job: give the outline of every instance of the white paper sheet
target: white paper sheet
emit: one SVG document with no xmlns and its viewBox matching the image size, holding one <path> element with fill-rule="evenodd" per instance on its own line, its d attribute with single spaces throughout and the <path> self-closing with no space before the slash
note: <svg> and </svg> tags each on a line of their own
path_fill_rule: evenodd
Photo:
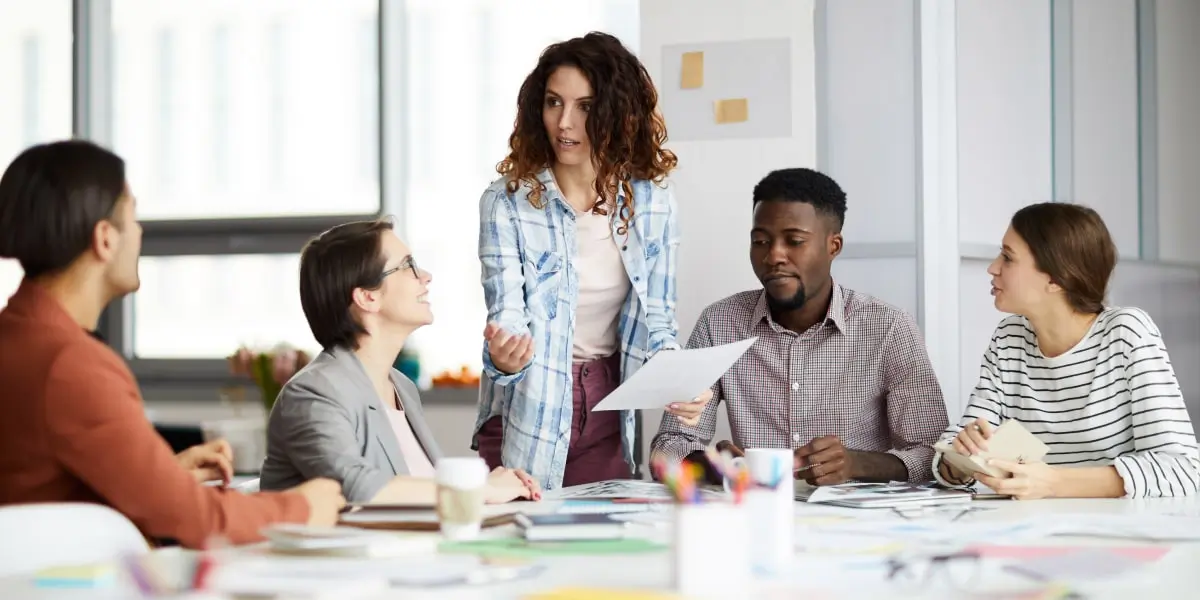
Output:
<svg viewBox="0 0 1200 600">
<path fill-rule="evenodd" d="M 1124 539 L 1148 542 L 1171 543 L 1200 541 L 1200 518 L 1166 516 L 1146 514 L 1080 514 L 1058 513 L 1041 516 L 1044 521 L 1043 527 L 1053 535 L 1077 537 L 1089 537 L 1111 539 Z"/>
<path fill-rule="evenodd" d="M 684 402 L 696 397 L 712 386 L 756 341 L 756 337 L 724 345 L 702 348 L 660 352 L 638 370 L 635 374 L 598 404 L 593 410 L 616 410 L 661 408 L 673 402 Z"/>
</svg>

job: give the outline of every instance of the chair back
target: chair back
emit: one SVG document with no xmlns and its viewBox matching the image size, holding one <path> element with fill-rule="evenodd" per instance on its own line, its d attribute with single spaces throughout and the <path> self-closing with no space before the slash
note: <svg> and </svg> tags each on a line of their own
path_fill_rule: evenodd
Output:
<svg viewBox="0 0 1200 600">
<path fill-rule="evenodd" d="M 132 522 L 122 514 L 106 506 L 86 503 L 39 503 L 4 506 L 0 509 L 0 577 L 37 571 L 48 567 L 82 565 L 113 562 L 128 554 L 143 554 L 150 550 L 147 540 Z"/>
</svg>

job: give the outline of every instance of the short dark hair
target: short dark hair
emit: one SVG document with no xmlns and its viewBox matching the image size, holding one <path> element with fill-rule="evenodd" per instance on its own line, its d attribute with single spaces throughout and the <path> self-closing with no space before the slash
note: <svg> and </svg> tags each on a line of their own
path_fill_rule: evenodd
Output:
<svg viewBox="0 0 1200 600">
<path fill-rule="evenodd" d="M 1028 245 L 1039 270 L 1049 275 L 1052 281 L 1063 289 L 1071 307 L 1082 313 L 1097 314 L 1103 311 L 1109 281 L 1117 261 L 1117 250 L 1105 223 L 1096 211 L 1085 206 L 1063 203 L 1042 203 L 1026 206 L 1015 213 L 1011 221 L 1012 228 Z"/>
<path fill-rule="evenodd" d="M 0 179 L 0 257 L 17 259 L 27 278 L 63 271 L 90 247 L 96 226 L 100 221 L 112 219 L 115 208 L 126 189 L 125 163 L 119 156 L 91 142 L 80 140 L 70 140 L 39 145 L 28 148 L 15 158 Z M 124 224 L 113 221 L 114 226 L 121 228 Z"/>
<path fill-rule="evenodd" d="M 757 184 L 753 191 L 753 205 L 766 201 L 791 201 L 811 204 L 818 214 L 831 218 L 835 224 L 834 230 L 840 232 L 844 222 L 846 210 L 846 194 L 832 178 L 818 171 L 806 168 L 790 168 L 772 171 Z"/>
<path fill-rule="evenodd" d="M 386 259 L 381 250 L 383 233 L 395 229 L 390 219 L 379 219 L 372 221 L 357 221 L 336 226 L 311 239 L 302 249 L 300 261 L 300 292 L 301 304 L 312 333 L 323 349 L 329 350 L 335 347 L 358 349 L 358 336 L 367 333 L 361 324 L 355 320 L 350 310 L 353 292 L 356 288 L 377 289 L 382 285 Z"/>
</svg>

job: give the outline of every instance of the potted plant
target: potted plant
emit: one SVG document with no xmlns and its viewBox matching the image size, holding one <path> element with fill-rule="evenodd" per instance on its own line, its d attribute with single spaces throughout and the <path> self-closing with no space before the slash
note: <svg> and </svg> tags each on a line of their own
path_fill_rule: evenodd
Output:
<svg viewBox="0 0 1200 600">
<path fill-rule="evenodd" d="M 245 346 L 239 347 L 235 353 L 227 358 L 231 375 L 251 379 L 259 389 L 263 408 L 269 413 L 283 386 L 291 377 L 310 362 L 311 358 L 308 354 L 285 343 L 281 343 L 269 350 L 264 351 L 252 350 Z"/>
</svg>

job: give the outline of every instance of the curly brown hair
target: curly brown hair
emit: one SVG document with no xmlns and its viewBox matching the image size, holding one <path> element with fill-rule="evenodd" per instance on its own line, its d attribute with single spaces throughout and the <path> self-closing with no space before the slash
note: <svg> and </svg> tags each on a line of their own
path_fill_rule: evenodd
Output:
<svg viewBox="0 0 1200 600">
<path fill-rule="evenodd" d="M 678 163 L 676 155 L 662 147 L 667 139 L 665 122 L 657 111 L 658 95 L 647 69 L 615 36 L 600 32 L 591 32 L 584 36 L 550 45 L 541 54 L 538 64 L 522 84 L 518 97 L 518 111 L 509 141 L 510 154 L 497 165 L 497 171 L 508 178 L 506 186 L 509 193 L 515 193 L 522 184 L 529 187 L 528 199 L 533 206 L 541 208 L 545 186 L 537 180 L 537 172 L 554 164 L 555 156 L 543 122 L 543 112 L 548 77 L 562 66 L 576 67 L 587 77 L 594 95 L 586 123 L 586 131 L 593 148 L 593 159 L 597 164 L 595 184 L 598 200 L 591 210 L 604 214 L 618 196 L 618 185 L 625 193 L 617 212 L 622 222 L 617 233 L 625 234 L 633 218 L 631 180 L 638 179 L 661 182 Z"/>
</svg>

